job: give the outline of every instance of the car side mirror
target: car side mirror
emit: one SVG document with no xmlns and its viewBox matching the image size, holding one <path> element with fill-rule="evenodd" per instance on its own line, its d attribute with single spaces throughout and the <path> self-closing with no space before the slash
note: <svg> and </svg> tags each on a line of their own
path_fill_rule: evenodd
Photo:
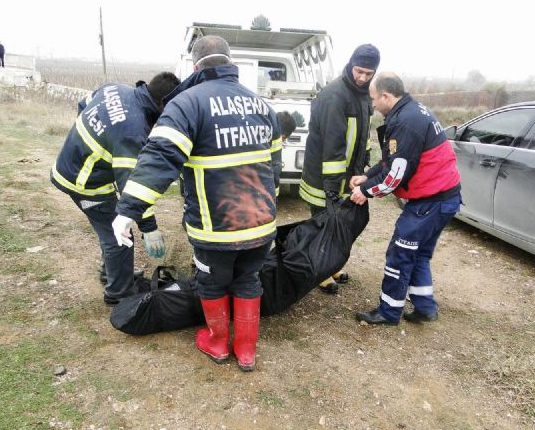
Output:
<svg viewBox="0 0 535 430">
<path fill-rule="evenodd" d="M 457 130 L 457 126 L 453 125 L 454 126 L 447 127 L 444 131 L 447 139 L 451 140 L 455 140 L 455 138 Z"/>
</svg>

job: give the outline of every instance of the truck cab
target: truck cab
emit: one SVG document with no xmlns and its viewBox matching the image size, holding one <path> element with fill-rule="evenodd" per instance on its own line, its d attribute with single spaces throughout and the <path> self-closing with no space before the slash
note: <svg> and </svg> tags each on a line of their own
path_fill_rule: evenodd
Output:
<svg viewBox="0 0 535 430">
<path fill-rule="evenodd" d="M 293 134 L 283 143 L 281 184 L 290 184 L 292 194 L 297 194 L 302 171 L 309 119 L 311 101 L 323 86 L 334 79 L 331 38 L 324 31 L 282 28 L 278 31 L 271 31 L 269 24 L 261 29 L 244 29 L 240 26 L 219 24 L 194 23 L 187 29 L 184 42 L 184 50 L 181 54 L 176 74 L 180 79 L 184 79 L 194 71 L 191 56 L 191 50 L 196 39 L 203 36 L 214 35 L 222 37 L 229 43 L 232 61 L 239 69 L 239 79 L 242 84 L 261 96 L 276 112 L 287 111 L 296 119 L 297 127 Z"/>
</svg>

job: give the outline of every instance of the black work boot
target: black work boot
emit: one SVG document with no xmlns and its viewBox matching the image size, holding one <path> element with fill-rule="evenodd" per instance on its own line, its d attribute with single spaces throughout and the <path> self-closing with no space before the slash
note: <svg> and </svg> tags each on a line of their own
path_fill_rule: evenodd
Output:
<svg viewBox="0 0 535 430">
<path fill-rule="evenodd" d="M 369 324 L 378 325 L 398 325 L 400 321 L 391 321 L 387 319 L 380 313 L 379 308 L 374 309 L 368 312 L 356 312 L 356 319 L 359 321 L 364 321 Z"/>
<path fill-rule="evenodd" d="M 113 307 L 119 303 L 120 299 L 111 297 L 105 293 L 104 294 L 103 299 L 106 306 Z"/>
<path fill-rule="evenodd" d="M 333 275 L 334 280 L 339 284 L 344 284 L 348 283 L 349 279 L 349 276 L 347 272 L 345 272 L 341 271 Z"/>
<path fill-rule="evenodd" d="M 438 312 L 435 311 L 434 313 L 430 314 L 424 314 L 419 311 L 415 309 L 413 311 L 409 313 L 407 312 L 403 314 L 403 318 L 407 321 L 412 323 L 416 323 L 429 322 L 436 321 L 438 318 Z"/>
<path fill-rule="evenodd" d="M 327 294 L 337 294 L 339 288 L 337 282 L 334 281 L 332 277 L 331 277 L 326 280 L 320 283 L 318 287 L 319 287 L 320 291 Z"/>
<path fill-rule="evenodd" d="M 100 270 L 99 278 L 101 283 L 104 287 L 107 283 L 107 276 L 106 272 L 105 267 L 103 264 Z M 134 281 L 140 278 L 144 275 L 144 270 L 142 269 L 134 269 Z"/>
</svg>

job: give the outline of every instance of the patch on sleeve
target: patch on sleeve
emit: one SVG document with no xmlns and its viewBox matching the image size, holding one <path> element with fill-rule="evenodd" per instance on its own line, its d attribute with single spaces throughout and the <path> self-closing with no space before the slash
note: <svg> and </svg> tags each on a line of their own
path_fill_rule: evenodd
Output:
<svg viewBox="0 0 535 430">
<path fill-rule="evenodd" d="M 392 155 L 396 153 L 397 151 L 397 140 L 395 139 L 390 139 L 389 142 L 389 146 L 390 154 Z"/>
</svg>

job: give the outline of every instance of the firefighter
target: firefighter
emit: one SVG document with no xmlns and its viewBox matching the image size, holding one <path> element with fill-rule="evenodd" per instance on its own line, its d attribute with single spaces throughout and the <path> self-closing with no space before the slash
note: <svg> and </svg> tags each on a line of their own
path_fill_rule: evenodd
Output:
<svg viewBox="0 0 535 430">
<path fill-rule="evenodd" d="M 324 209 L 327 204 L 332 204 L 350 195 L 349 181 L 352 176 L 362 174 L 369 159 L 370 144 L 369 135 L 369 126 L 373 111 L 368 92 L 370 82 L 380 63 L 380 54 L 376 47 L 370 44 L 365 44 L 357 47 L 353 53 L 341 76 L 326 86 L 312 102 L 309 132 L 306 144 L 303 172 L 300 184 L 300 195 L 310 206 L 312 216 Z M 348 273 L 340 272 L 320 283 L 320 290 L 333 295 L 338 292 L 338 283 L 348 282 Z"/>
<path fill-rule="evenodd" d="M 149 137 L 149 143 L 144 148 L 117 207 L 118 216 L 114 222 L 114 229 L 118 243 L 128 245 L 132 220 L 140 220 L 143 214 L 182 172 L 185 186 L 185 225 L 189 241 L 193 245 L 196 268 L 195 278 L 208 328 L 201 329 L 196 336 L 196 346 L 217 363 L 225 362 L 230 356 L 229 346 L 230 296 L 233 300 L 234 324 L 233 350 L 241 370 L 248 371 L 254 369 L 259 328 L 261 285 L 258 274 L 276 233 L 275 176 L 281 169 L 272 164 L 280 164 L 280 136 L 276 113 L 258 96 L 239 83 L 237 66 L 231 64 L 229 44 L 219 36 L 205 36 L 197 40 L 191 50 L 195 72 L 187 81 L 193 85 L 182 91 L 169 102 Z"/>
<path fill-rule="evenodd" d="M 106 84 L 78 103 L 78 116 L 51 171 L 51 181 L 58 188 L 69 195 L 77 206 L 86 216 L 98 236 L 106 272 L 104 298 L 106 304 L 112 306 L 131 293 L 134 279 L 134 249 L 117 246 L 112 227 L 117 201 L 116 191 L 122 192 L 130 173 L 135 166 L 138 154 L 163 108 L 162 99 L 180 83 L 173 73 L 164 72 L 155 76 L 148 85 L 140 80 L 134 88 L 124 84 L 114 83 Z M 139 219 L 138 226 L 143 235 L 146 250 L 153 257 L 161 257 L 165 251 L 163 237 L 157 226 L 152 206 Z"/>
<path fill-rule="evenodd" d="M 382 147 L 390 151 L 383 151 L 383 160 L 362 175 L 353 177 L 350 184 L 353 189 L 351 200 L 358 204 L 364 204 L 368 198 L 385 196 L 391 193 L 408 201 L 396 223 L 395 229 L 387 251 L 379 307 L 369 312 L 358 312 L 356 316 L 358 320 L 373 324 L 398 325 L 408 293 L 415 310 L 402 316 L 408 321 L 416 323 L 434 321 L 438 318 L 438 307 L 434 297 L 430 261 L 439 236 L 446 225 L 459 210 L 461 201 L 460 188 L 460 176 L 456 166 L 456 156 L 440 124 L 428 109 L 405 92 L 402 80 L 393 73 L 381 73 L 372 83 L 370 92 L 374 107 L 385 117 L 385 124 L 378 129 Z"/>
</svg>

